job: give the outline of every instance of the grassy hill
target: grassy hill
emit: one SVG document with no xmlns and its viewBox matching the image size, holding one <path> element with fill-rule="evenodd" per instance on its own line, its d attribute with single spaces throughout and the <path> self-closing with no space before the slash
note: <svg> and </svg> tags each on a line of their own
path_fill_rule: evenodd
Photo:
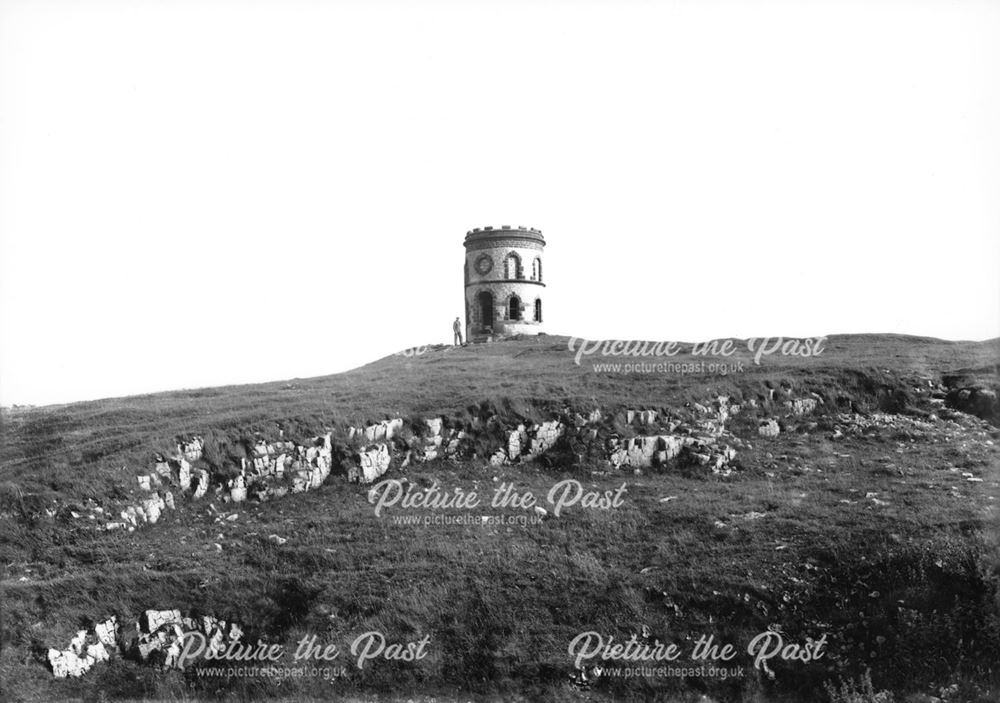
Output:
<svg viewBox="0 0 1000 703">
<path fill-rule="evenodd" d="M 1000 341 L 956 342 L 891 335 L 830 336 L 820 356 L 767 355 L 756 365 L 743 340 L 729 359 L 681 354 L 670 358 L 576 357 L 565 337 L 538 337 L 488 345 L 415 349 L 339 375 L 4 411 L 0 480 L 0 558 L 4 567 L 0 682 L 9 700 L 120 697 L 166 699 L 283 697 L 406 700 L 409 693 L 449 699 L 556 700 L 829 700 L 824 683 L 859 682 L 869 669 L 874 689 L 957 700 L 994 700 L 1000 693 L 1000 564 L 996 506 L 1000 477 L 996 425 L 948 406 L 949 391 L 964 386 L 998 387 Z M 544 497 L 554 484 L 569 477 L 600 493 L 628 484 L 624 504 L 613 510 L 571 510 L 533 522 L 480 525 L 393 522 L 403 509 L 376 516 L 364 488 L 334 475 L 318 490 L 263 503 L 222 504 L 216 497 L 182 501 L 160 521 L 132 532 L 102 530 L 94 506 L 110 515 L 140 494 L 135 480 L 183 437 L 205 437 L 204 467 L 216 476 L 230 474 L 256 438 L 304 440 L 398 416 L 411 428 L 434 416 L 472 433 L 489 416 L 500 429 L 602 410 L 594 436 L 628 438 L 645 432 L 627 421 L 627 410 L 653 409 L 683 426 L 722 395 L 743 407 L 725 426 L 737 453 L 730 472 L 717 473 L 680 461 L 653 470 L 619 470 L 567 439 L 537 460 L 493 467 L 486 460 L 500 434 L 483 429 L 469 454 L 401 467 L 401 444 L 386 477 L 488 493 L 503 482 Z M 346 647 L 357 634 L 375 629 L 404 642 L 430 635 L 427 657 L 417 662 L 377 661 L 359 670 L 346 652 L 337 661 L 348 669 L 342 678 L 205 677 L 116 657 L 75 680 L 55 679 L 44 663 L 47 647 L 64 648 L 76 632 L 114 614 L 133 621 L 146 609 L 172 609 L 239 622 L 252 639 L 293 644 L 308 633 Z M 772 661 L 773 678 L 742 655 L 739 677 L 616 676 L 611 672 L 575 668 L 566 646 L 581 631 L 691 645 L 701 634 L 742 645 L 771 626 L 792 642 L 827 634 L 827 656 L 810 663 Z M 813 412 L 796 416 L 784 403 L 811 396 L 822 400 Z M 636 371 L 594 365 L 635 363 L 689 365 Z M 758 425 L 774 418 L 782 429 L 776 437 L 761 437 Z M 505 507 L 486 511 L 522 519 L 532 511 Z M 725 361 L 728 373 L 693 368 Z"/>
</svg>

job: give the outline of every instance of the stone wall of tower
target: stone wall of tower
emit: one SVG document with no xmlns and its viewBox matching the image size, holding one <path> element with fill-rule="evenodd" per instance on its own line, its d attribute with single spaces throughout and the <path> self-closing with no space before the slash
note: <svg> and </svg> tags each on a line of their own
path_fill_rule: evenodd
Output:
<svg viewBox="0 0 1000 703">
<path fill-rule="evenodd" d="M 544 280 L 544 241 L 539 230 L 504 228 L 494 230 L 490 228 L 469 231 L 466 239 L 465 274 L 465 303 L 467 340 L 484 341 L 491 338 L 521 334 L 537 334 L 543 331 L 545 287 Z M 511 305 L 512 296 L 516 296 L 519 305 Z"/>
</svg>

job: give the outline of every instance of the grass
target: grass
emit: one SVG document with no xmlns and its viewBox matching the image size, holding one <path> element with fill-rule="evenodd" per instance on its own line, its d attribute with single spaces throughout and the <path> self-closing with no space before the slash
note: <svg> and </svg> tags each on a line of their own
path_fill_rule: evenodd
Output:
<svg viewBox="0 0 1000 703">
<path fill-rule="evenodd" d="M 930 403 L 944 375 L 996 383 L 999 342 L 971 343 L 868 335 L 832 338 L 819 359 L 772 358 L 730 376 L 600 373 L 574 363 L 563 338 L 540 338 L 386 358 L 347 374 L 253 386 L 207 389 L 5 412 L 0 480 L 0 556 L 4 565 L 0 682 L 9 700 L 255 698 L 392 700 L 409 691 L 444 700 L 698 700 L 827 700 L 829 685 L 847 696 L 867 674 L 874 689 L 903 696 L 955 686 L 964 700 L 990 700 L 999 693 L 1000 629 L 997 429 Z M 258 433 L 303 441 L 325 430 L 401 416 L 419 433 L 421 417 L 443 416 L 454 427 L 491 412 L 508 424 L 601 407 L 606 429 L 637 433 L 622 420 L 623 408 L 659 408 L 681 418 L 720 393 L 759 405 L 729 426 L 741 440 L 736 472 L 726 478 L 693 471 L 613 472 L 597 460 L 561 460 L 495 468 L 478 459 L 433 462 L 404 471 L 412 483 L 487 492 L 504 480 L 543 497 L 557 480 L 572 477 L 601 492 L 628 483 L 627 500 L 614 511 L 571 509 L 530 526 L 394 525 L 392 517 L 413 513 L 395 507 L 377 519 L 363 489 L 333 477 L 319 490 L 267 503 L 217 507 L 239 518 L 221 521 L 201 502 L 182 501 L 161 523 L 133 532 L 98 532 L 68 512 L 89 498 L 107 506 L 136 494 L 134 475 L 148 471 L 156 452 L 171 452 L 175 438 L 199 433 L 207 439 L 206 465 L 217 473 L 229 471 Z M 75 681 L 54 680 L 39 657 L 47 646 L 64 647 L 76 630 L 112 614 L 135 618 L 146 608 L 177 608 L 243 623 L 251 637 L 290 645 L 309 632 L 345 649 L 359 633 L 377 629 L 402 642 L 432 636 L 427 658 L 419 662 L 378 661 L 331 683 L 315 676 L 279 682 L 259 678 L 205 679 L 192 672 L 165 672 L 119 658 Z M 771 663 L 775 679 L 749 666 L 743 679 L 600 678 L 588 688 L 577 686 L 567 644 L 579 632 L 593 630 L 625 639 L 635 632 L 686 645 L 702 634 L 740 644 L 775 625 L 793 642 L 827 633 L 829 655 L 816 663 Z M 893 423 L 831 439 L 841 411 L 893 412 Z M 813 392 L 827 400 L 814 416 L 785 417 L 780 402 Z M 777 415 L 783 432 L 772 440 L 756 436 L 756 419 Z M 968 483 L 960 472 L 970 470 L 985 481 Z M 270 533 L 289 539 L 280 547 L 267 540 Z"/>
</svg>

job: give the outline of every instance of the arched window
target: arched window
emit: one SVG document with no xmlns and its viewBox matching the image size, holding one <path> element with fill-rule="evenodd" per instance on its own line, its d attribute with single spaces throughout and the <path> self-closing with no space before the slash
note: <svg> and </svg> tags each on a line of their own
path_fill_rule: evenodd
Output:
<svg viewBox="0 0 1000 703">
<path fill-rule="evenodd" d="M 542 322 L 542 302 L 539 297 L 534 303 L 534 322 Z"/>
<path fill-rule="evenodd" d="M 532 263 L 532 280 L 542 282 L 542 263 L 540 258 L 536 257 Z"/>
<path fill-rule="evenodd" d="M 520 258 L 516 253 L 512 252 L 505 258 L 505 279 L 519 279 L 523 277 Z"/>
<path fill-rule="evenodd" d="M 509 300 L 508 319 L 513 320 L 520 320 L 522 312 L 521 300 L 516 295 L 512 295 Z"/>
</svg>

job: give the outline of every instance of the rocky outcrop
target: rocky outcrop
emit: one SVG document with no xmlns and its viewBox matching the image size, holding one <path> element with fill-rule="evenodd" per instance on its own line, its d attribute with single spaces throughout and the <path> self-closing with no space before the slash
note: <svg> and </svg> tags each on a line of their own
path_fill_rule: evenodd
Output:
<svg viewBox="0 0 1000 703">
<path fill-rule="evenodd" d="M 490 464 L 495 466 L 531 460 L 539 457 L 552 448 L 567 431 L 567 426 L 557 420 L 529 424 L 518 424 L 515 429 L 505 431 L 506 441 L 504 445 L 496 450 L 489 458 Z M 581 416 L 577 416 L 574 421 L 574 428 L 579 428 L 586 425 L 587 421 Z"/>
<path fill-rule="evenodd" d="M 348 469 L 348 480 L 364 484 L 372 483 L 389 469 L 391 458 L 387 445 L 383 443 L 371 449 L 362 448 L 357 455 L 357 465 Z"/>
<path fill-rule="evenodd" d="M 243 628 L 212 616 L 184 617 L 179 609 L 169 610 L 145 610 L 137 620 L 120 626 L 117 616 L 113 616 L 95 626 L 92 631 L 80 630 L 65 650 L 50 648 L 47 657 L 54 676 L 61 678 L 82 676 L 96 664 L 110 659 L 113 654 L 168 668 L 181 668 L 180 657 L 184 634 L 197 633 L 205 638 L 206 644 L 202 656 L 221 651 L 244 636 Z"/>
<path fill-rule="evenodd" d="M 165 512 L 174 509 L 175 495 L 196 500 L 210 495 L 224 503 L 269 500 L 320 488 L 335 470 L 354 483 L 371 484 L 393 468 L 404 470 L 412 464 L 444 459 L 484 460 L 495 466 L 543 459 L 554 464 L 603 461 L 612 469 L 668 468 L 673 465 L 702 466 L 718 474 L 730 473 L 739 443 L 727 429 L 727 423 L 745 407 L 721 395 L 703 402 L 689 403 L 682 411 L 665 408 L 625 409 L 616 414 L 596 409 L 585 412 L 564 408 L 545 421 L 510 424 L 497 414 L 476 415 L 461 426 L 452 426 L 443 418 L 426 418 L 408 425 L 404 418 L 391 418 L 364 426 L 331 431 L 302 445 L 286 439 L 282 430 L 276 441 L 257 436 L 236 472 L 214 474 L 198 464 L 205 456 L 205 439 L 196 435 L 177 442 L 174 457 L 157 456 L 151 472 L 137 477 L 138 490 L 146 495 L 121 511 L 121 519 L 106 524 L 107 529 L 133 529 L 159 521 Z M 816 394 L 793 399 L 785 391 L 783 405 L 789 419 L 813 412 L 824 400 Z M 781 430 L 775 418 L 761 419 L 757 432 L 764 437 L 776 437 Z M 762 406 L 750 398 L 745 403 L 759 413 Z M 494 444 L 483 454 L 483 438 Z M 616 433 L 623 419 L 629 430 Z"/>
<path fill-rule="evenodd" d="M 70 642 L 69 647 L 63 650 L 49 648 L 47 654 L 47 659 L 54 676 L 59 678 L 80 677 L 96 664 L 110 659 L 109 648 L 114 648 L 117 632 L 117 626 L 114 616 L 107 621 L 98 625 L 93 633 L 80 629 Z"/>
<path fill-rule="evenodd" d="M 780 427 L 777 421 L 773 419 L 768 419 L 761 422 L 758 428 L 758 434 L 763 437 L 773 438 L 778 436 L 780 432 Z"/>
<path fill-rule="evenodd" d="M 947 405 L 955 409 L 975 416 L 985 420 L 996 426 L 1000 426 L 1000 401 L 996 390 L 984 387 L 962 387 L 964 388 L 953 389 L 948 392 L 945 398 Z"/>
<path fill-rule="evenodd" d="M 404 422 L 402 418 L 396 418 L 387 420 L 366 427 L 362 429 L 353 427 L 348 428 L 349 438 L 362 437 L 366 442 L 370 443 L 391 441 L 404 426 Z"/>
<path fill-rule="evenodd" d="M 537 457 L 552 447 L 555 443 L 563 434 L 565 429 L 562 423 L 558 421 L 548 421 L 534 427 L 533 431 L 528 433 L 530 438 L 529 451 L 528 453 L 529 457 Z"/>
<path fill-rule="evenodd" d="M 805 398 L 801 399 L 788 400 L 783 403 L 784 407 L 794 415 L 799 416 L 813 412 L 816 408 L 821 399 L 815 398 Z"/>
<path fill-rule="evenodd" d="M 209 487 L 209 475 L 206 469 L 198 469 L 194 471 L 193 484 L 194 489 L 192 498 L 199 499 L 205 495 Z"/>
<path fill-rule="evenodd" d="M 301 446 L 289 441 L 268 442 L 262 439 L 253 445 L 251 458 L 242 460 L 239 473 L 217 482 L 214 491 L 216 498 L 224 502 L 241 503 L 252 497 L 260 501 L 281 497 L 290 492 L 301 492 L 317 488 L 328 478 L 333 466 L 333 451 L 332 432 L 314 439 L 309 446 Z M 192 499 L 204 498 L 212 484 L 210 472 L 203 468 L 193 468 L 188 459 L 201 460 L 205 443 L 199 436 L 177 445 L 177 456 L 168 459 L 158 456 L 152 473 L 136 477 L 139 490 L 154 493 L 136 504 L 125 507 L 121 512 L 121 520 L 106 523 L 107 530 L 124 529 L 131 531 L 143 525 L 157 523 L 165 509 L 174 510 L 174 494 L 168 490 L 160 491 L 165 486 L 173 486 L 182 495 L 189 494 Z"/>
<path fill-rule="evenodd" d="M 736 450 L 727 444 L 720 443 L 718 437 L 689 435 L 655 435 L 634 437 L 623 441 L 613 436 L 609 441 L 609 462 L 615 469 L 626 468 L 638 469 L 670 466 L 672 462 L 677 461 L 683 464 L 706 466 L 716 473 L 728 473 L 727 467 L 736 455 Z"/>
<path fill-rule="evenodd" d="M 407 449 L 414 460 L 420 462 L 432 461 L 439 458 L 454 457 L 458 455 L 469 436 L 465 429 L 445 428 L 443 418 L 425 419 L 426 433 L 422 438 L 414 438 L 408 445 Z"/>
<path fill-rule="evenodd" d="M 166 491 L 162 494 L 158 491 L 151 496 L 142 500 L 138 505 L 132 505 L 127 507 L 120 512 L 121 521 L 114 521 L 106 524 L 106 529 L 110 530 L 124 528 L 131 531 L 145 524 L 156 524 L 166 509 L 174 509 L 174 502 L 173 495 L 170 491 Z"/>
<path fill-rule="evenodd" d="M 626 423 L 631 424 L 636 423 L 640 425 L 652 425 L 656 422 L 658 414 L 657 410 L 626 410 Z"/>
<path fill-rule="evenodd" d="M 182 458 L 191 463 L 196 462 L 202 458 L 204 447 L 204 439 L 199 436 L 194 436 L 187 440 L 177 444 L 177 453 L 178 457 Z"/>
</svg>

